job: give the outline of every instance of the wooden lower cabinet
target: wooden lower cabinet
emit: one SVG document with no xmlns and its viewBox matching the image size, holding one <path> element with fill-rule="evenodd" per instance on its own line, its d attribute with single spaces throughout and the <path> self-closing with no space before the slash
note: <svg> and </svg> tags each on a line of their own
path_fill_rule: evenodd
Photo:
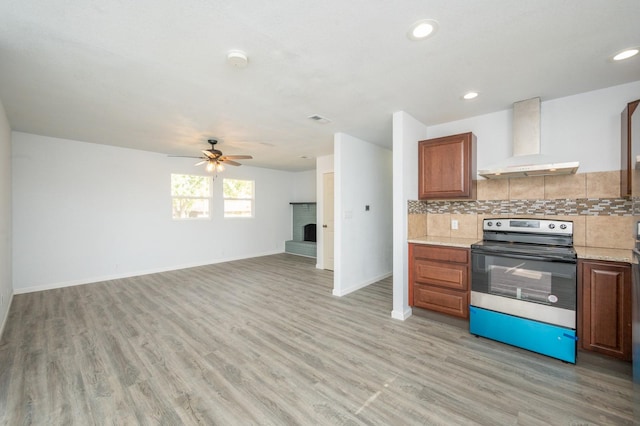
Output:
<svg viewBox="0 0 640 426">
<path fill-rule="evenodd" d="M 591 261 L 579 261 L 578 268 L 578 342 L 581 349 L 600 353 L 625 360 L 631 360 L 631 270 L 630 265 L 624 263 Z"/>
<path fill-rule="evenodd" d="M 469 250 L 465 249 L 417 244 L 409 244 L 409 305 L 431 310 L 450 315 L 467 319 L 469 315 Z"/>
</svg>

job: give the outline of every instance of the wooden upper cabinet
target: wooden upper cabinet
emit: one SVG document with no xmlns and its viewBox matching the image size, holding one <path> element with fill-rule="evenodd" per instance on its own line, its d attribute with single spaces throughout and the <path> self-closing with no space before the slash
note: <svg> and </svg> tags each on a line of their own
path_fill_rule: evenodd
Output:
<svg viewBox="0 0 640 426">
<path fill-rule="evenodd" d="M 621 160 L 620 181 L 621 197 L 628 197 L 640 195 L 640 173 L 636 168 L 637 156 L 640 155 L 640 132 L 637 131 L 640 125 L 640 120 L 639 113 L 636 113 L 640 100 L 636 100 L 627 104 L 621 115 Z"/>
<path fill-rule="evenodd" d="M 476 155 L 476 136 L 469 132 L 461 134 L 420 141 L 418 150 L 419 158 L 419 199 L 475 199 Z"/>
</svg>

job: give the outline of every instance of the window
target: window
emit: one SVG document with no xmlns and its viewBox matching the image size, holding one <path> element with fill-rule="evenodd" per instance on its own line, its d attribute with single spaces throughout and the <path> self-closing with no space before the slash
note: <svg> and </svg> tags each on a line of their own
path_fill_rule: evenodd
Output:
<svg viewBox="0 0 640 426">
<path fill-rule="evenodd" d="M 212 181 L 211 177 L 207 176 L 171 174 L 172 219 L 201 219 L 210 217 L 210 207 L 212 195 Z"/>
<path fill-rule="evenodd" d="M 223 179 L 224 213 L 224 217 L 253 217 L 254 182 L 249 180 Z"/>
</svg>

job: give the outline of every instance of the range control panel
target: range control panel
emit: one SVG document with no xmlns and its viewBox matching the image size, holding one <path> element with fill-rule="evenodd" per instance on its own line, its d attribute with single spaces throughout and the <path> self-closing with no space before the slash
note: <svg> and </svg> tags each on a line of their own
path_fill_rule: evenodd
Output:
<svg viewBox="0 0 640 426">
<path fill-rule="evenodd" d="M 498 218 L 494 219 L 484 219 L 483 224 L 483 231 L 523 232 L 528 233 L 546 234 L 573 235 L 573 222 L 567 221 L 540 219 L 509 219 Z"/>
</svg>

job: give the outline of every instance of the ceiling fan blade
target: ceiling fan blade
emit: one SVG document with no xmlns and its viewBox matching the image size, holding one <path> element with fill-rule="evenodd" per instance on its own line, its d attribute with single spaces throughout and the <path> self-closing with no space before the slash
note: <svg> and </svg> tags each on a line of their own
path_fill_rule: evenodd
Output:
<svg viewBox="0 0 640 426">
<path fill-rule="evenodd" d="M 250 159 L 254 158 L 250 155 L 226 155 L 228 156 L 224 156 L 221 158 L 228 159 L 233 159 L 231 160 L 240 159 Z"/>
<path fill-rule="evenodd" d="M 214 158 L 216 157 L 215 154 L 207 150 L 202 150 L 202 152 L 206 157 L 210 158 Z"/>
<path fill-rule="evenodd" d="M 174 155 L 168 155 L 168 157 L 179 158 L 203 158 L 200 156 L 190 156 Z"/>
<path fill-rule="evenodd" d="M 194 165 L 197 166 L 204 164 L 208 162 L 208 160 L 203 160 L 199 162 Z"/>
<path fill-rule="evenodd" d="M 237 162 L 225 158 L 218 160 L 222 163 L 234 166 L 240 166 L 241 164 Z"/>
</svg>

